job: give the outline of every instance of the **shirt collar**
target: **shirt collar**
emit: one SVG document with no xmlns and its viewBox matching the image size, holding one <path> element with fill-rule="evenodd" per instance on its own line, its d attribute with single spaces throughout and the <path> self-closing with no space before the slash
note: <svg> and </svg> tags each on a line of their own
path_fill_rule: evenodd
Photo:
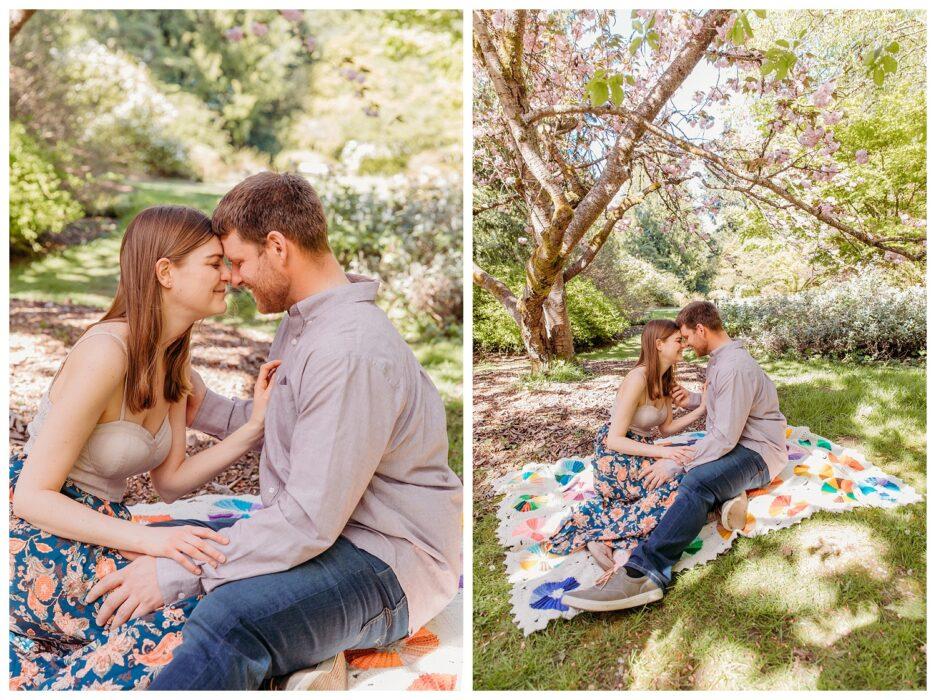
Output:
<svg viewBox="0 0 936 700">
<path fill-rule="evenodd" d="M 331 288 L 304 298 L 289 308 L 288 313 L 291 318 L 300 317 L 305 321 L 310 321 L 329 308 L 340 304 L 362 302 L 374 302 L 379 286 L 378 280 L 364 276 L 350 273 L 345 273 L 350 284 Z"/>
<path fill-rule="evenodd" d="M 710 355 L 713 361 L 727 348 L 731 347 L 734 348 L 738 348 L 742 346 L 741 341 L 737 340 L 733 340 L 723 345 L 711 352 Z"/>
</svg>

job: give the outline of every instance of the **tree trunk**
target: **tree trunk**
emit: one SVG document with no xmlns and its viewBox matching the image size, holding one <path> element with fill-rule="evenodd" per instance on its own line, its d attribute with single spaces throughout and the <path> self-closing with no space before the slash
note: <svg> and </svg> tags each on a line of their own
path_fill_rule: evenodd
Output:
<svg viewBox="0 0 936 700">
<path fill-rule="evenodd" d="M 544 311 L 546 330 L 550 349 L 551 359 L 557 360 L 573 360 L 574 354 L 572 331 L 567 308 L 565 286 L 562 275 L 559 274 L 544 304 Z"/>
<path fill-rule="evenodd" d="M 560 274 L 543 305 L 539 306 L 519 304 L 521 335 L 527 355 L 531 362 L 533 371 L 540 371 L 554 360 L 573 360 L 574 350 L 571 325 L 569 320 L 564 283 Z"/>
</svg>

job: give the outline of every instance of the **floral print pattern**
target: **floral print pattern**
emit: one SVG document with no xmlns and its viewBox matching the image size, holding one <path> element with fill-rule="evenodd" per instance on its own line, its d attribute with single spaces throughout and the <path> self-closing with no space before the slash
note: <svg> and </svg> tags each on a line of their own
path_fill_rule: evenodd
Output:
<svg viewBox="0 0 936 700">
<path fill-rule="evenodd" d="M 595 497 L 577 506 L 548 541 L 549 552 L 565 555 L 580 550 L 590 541 L 600 541 L 616 549 L 631 550 L 650 534 L 675 499 L 682 472 L 656 489 L 648 489 L 639 476 L 642 466 L 649 458 L 619 453 L 609 449 L 606 443 L 610 424 L 605 424 L 599 431 L 595 440 L 594 481 Z M 628 431 L 626 437 L 643 443 L 652 444 L 651 438 Z"/>
<path fill-rule="evenodd" d="M 172 659 L 172 652 L 182 641 L 181 629 L 199 599 L 193 597 L 132 620 L 114 629 L 99 626 L 94 618 L 103 598 L 87 606 L 83 600 L 96 581 L 129 562 L 115 551 L 104 547 L 68 540 L 48 533 L 13 515 L 11 510 L 9 517 L 10 545 L 10 689 L 72 690 L 142 689 L 147 687 L 156 673 Z M 77 488 L 70 480 L 66 480 L 61 493 L 96 511 L 123 520 L 131 520 L 130 511 L 120 503 L 104 501 Z M 10 462 L 10 503 L 23 464 L 22 460 L 15 457 Z"/>
</svg>

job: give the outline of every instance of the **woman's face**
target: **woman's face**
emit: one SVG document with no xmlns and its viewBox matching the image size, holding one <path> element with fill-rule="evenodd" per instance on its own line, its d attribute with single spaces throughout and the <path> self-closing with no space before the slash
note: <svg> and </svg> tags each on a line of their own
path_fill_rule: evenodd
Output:
<svg viewBox="0 0 936 700">
<path fill-rule="evenodd" d="M 677 330 L 664 339 L 657 341 L 657 344 L 661 360 L 670 365 L 675 365 L 682 357 L 684 349 L 684 340 L 680 332 Z"/>
<path fill-rule="evenodd" d="M 170 294 L 175 304 L 190 311 L 197 319 L 225 313 L 227 309 L 226 294 L 227 285 L 230 280 L 230 272 L 224 262 L 222 245 L 216 235 L 212 237 L 190 253 L 177 264 L 172 265 L 172 288 L 163 291 Z"/>
</svg>

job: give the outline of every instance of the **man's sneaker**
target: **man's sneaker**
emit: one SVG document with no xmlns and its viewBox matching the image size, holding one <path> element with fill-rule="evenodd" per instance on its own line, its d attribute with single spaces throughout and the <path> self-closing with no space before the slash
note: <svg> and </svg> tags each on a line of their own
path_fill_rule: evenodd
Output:
<svg viewBox="0 0 936 700">
<path fill-rule="evenodd" d="M 612 548 L 605 544 L 597 541 L 588 541 L 586 545 L 588 551 L 596 561 L 602 570 L 606 571 L 614 567 Z"/>
<path fill-rule="evenodd" d="M 746 492 L 742 491 L 739 495 L 723 503 L 721 507 L 721 515 L 720 519 L 722 527 L 727 530 L 732 531 L 742 530 L 746 526 L 748 507 L 748 498 Z"/>
<path fill-rule="evenodd" d="M 635 578 L 630 577 L 625 568 L 623 566 L 611 570 L 596 583 L 594 587 L 567 593 L 562 601 L 577 609 L 595 612 L 601 612 L 625 609 L 644 605 L 660 600 L 664 594 L 663 590 L 646 576 Z"/>
<path fill-rule="evenodd" d="M 343 651 L 336 656 L 319 663 L 313 667 L 297 671 L 279 680 L 274 689 L 283 690 L 348 690 L 348 678 L 347 667 Z"/>
</svg>

